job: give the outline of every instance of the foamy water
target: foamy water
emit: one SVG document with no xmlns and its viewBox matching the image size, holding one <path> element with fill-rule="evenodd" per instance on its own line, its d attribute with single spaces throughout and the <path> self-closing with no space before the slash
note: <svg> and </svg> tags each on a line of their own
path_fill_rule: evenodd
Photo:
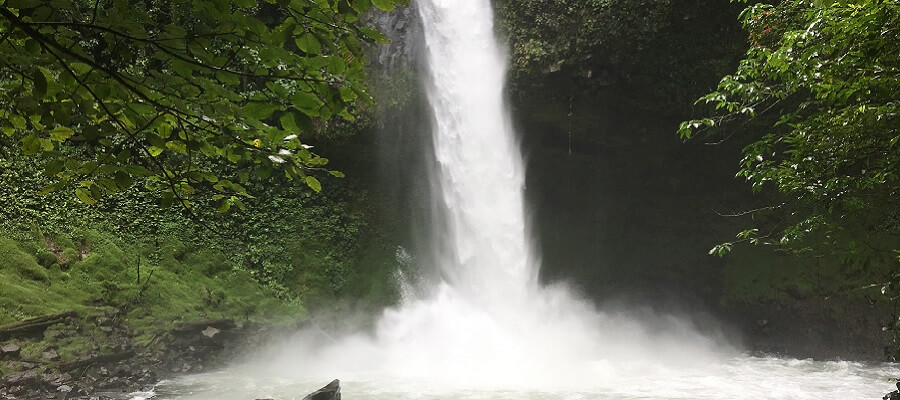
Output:
<svg viewBox="0 0 900 400">
<path fill-rule="evenodd" d="M 529 390 L 499 385 L 492 388 L 465 388 L 449 386 L 437 376 L 429 380 L 401 379 L 391 375 L 345 375 L 342 381 L 342 395 L 348 399 L 393 400 L 508 399 L 559 400 L 614 400 L 637 399 L 669 400 L 680 399 L 741 399 L 828 400 L 879 399 L 894 386 L 890 379 L 897 379 L 897 367 L 890 365 L 868 365 L 846 362 L 822 362 L 739 356 L 714 364 L 675 369 L 660 365 L 636 364 L 630 367 L 621 364 L 596 366 L 593 380 L 577 387 L 560 386 Z M 322 386 L 335 377 L 328 375 L 304 379 L 278 375 L 262 376 L 244 367 L 216 373 L 187 376 L 160 384 L 155 390 L 154 400 L 243 400 L 265 398 L 284 400 L 299 399 Z"/>
<path fill-rule="evenodd" d="M 890 365 L 867 365 L 844 362 L 820 362 L 747 357 L 731 346 L 726 336 L 698 329 L 690 320 L 670 315 L 636 315 L 626 312 L 598 309 L 561 286 L 545 287 L 537 284 L 538 264 L 529 229 L 523 192 L 525 172 L 516 137 L 511 128 L 503 94 L 507 62 L 495 38 L 490 0 L 421 0 L 417 4 L 424 25 L 428 74 L 425 79 L 433 115 L 434 197 L 439 201 L 434 218 L 433 266 L 441 278 L 424 284 L 404 282 L 405 296 L 401 304 L 384 312 L 373 331 L 332 337 L 314 331 L 302 332 L 223 372 L 188 376 L 160 384 L 152 394 L 159 400 L 252 399 L 258 398 L 299 399 L 333 379 L 342 379 L 345 398 L 376 399 L 843 399 L 878 398 L 889 390 L 897 371 Z"/>
</svg>

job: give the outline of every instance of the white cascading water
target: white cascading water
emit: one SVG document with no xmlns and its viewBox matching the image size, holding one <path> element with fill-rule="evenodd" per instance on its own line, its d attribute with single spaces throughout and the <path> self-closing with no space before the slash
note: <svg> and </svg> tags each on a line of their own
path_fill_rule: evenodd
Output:
<svg viewBox="0 0 900 400">
<path fill-rule="evenodd" d="M 299 398 L 334 378 L 342 378 L 344 394 L 349 398 L 382 399 L 759 399 L 844 399 L 883 394 L 878 382 L 886 386 L 892 369 L 851 363 L 826 363 L 741 356 L 723 342 L 701 334 L 685 319 L 635 310 L 602 312 L 571 294 L 564 286 L 541 287 L 537 281 L 537 262 L 531 245 L 523 193 L 525 170 L 504 102 L 505 58 L 494 37 L 490 0 L 419 0 L 417 5 L 424 25 L 428 66 L 428 96 L 434 115 L 433 137 L 435 197 L 443 202 L 443 211 L 436 214 L 435 251 L 443 280 L 426 288 L 404 285 L 408 290 L 400 306 L 384 311 L 373 333 L 354 333 L 334 338 L 309 329 L 252 360 L 220 373 L 189 376 L 161 384 L 153 399 L 168 400 L 206 399 Z"/>
<path fill-rule="evenodd" d="M 445 205 L 445 213 L 438 226 L 436 247 L 443 250 L 439 261 L 449 284 L 473 298 L 491 305 L 500 302 L 516 303 L 534 287 L 536 275 L 525 219 L 523 161 L 505 108 L 503 91 L 506 72 L 506 61 L 494 39 L 491 4 L 488 0 L 474 1 L 433 0 L 420 2 L 418 8 L 424 25 L 429 71 L 428 96 L 434 115 L 433 140 L 435 158 L 438 164 L 433 173 L 439 197 Z"/>
<path fill-rule="evenodd" d="M 441 381 L 495 387 L 499 385 L 544 387 L 549 384 L 574 385 L 596 362 L 618 356 L 635 359 L 634 348 L 623 352 L 636 338 L 653 336 L 632 320 L 598 314 L 586 303 L 574 299 L 563 287 L 543 288 L 537 284 L 537 268 L 526 219 L 524 194 L 525 170 L 519 148 L 504 101 L 506 58 L 495 40 L 492 5 L 489 0 L 428 0 L 417 3 L 424 28 L 428 74 L 426 85 L 434 118 L 432 137 L 436 165 L 432 172 L 435 194 L 445 207 L 436 216 L 434 246 L 443 281 L 421 298 L 410 293 L 400 308 L 387 311 L 379 324 L 376 338 L 381 348 L 389 349 L 384 366 L 396 374 L 426 378 L 440 376 Z M 692 357 L 704 357 L 713 344 L 674 319 L 666 328 L 668 337 L 690 338 Z M 674 352 L 660 348 L 665 339 L 652 345 L 646 340 L 641 351 L 659 350 L 660 357 Z"/>
</svg>

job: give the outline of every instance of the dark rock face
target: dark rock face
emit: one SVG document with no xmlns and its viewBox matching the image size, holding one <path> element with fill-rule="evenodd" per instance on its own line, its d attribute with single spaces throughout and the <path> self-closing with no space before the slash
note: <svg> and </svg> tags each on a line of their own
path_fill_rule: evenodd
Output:
<svg viewBox="0 0 900 400">
<path fill-rule="evenodd" d="M 9 375 L 5 380 L 6 383 L 12 386 L 26 385 L 31 384 L 38 382 L 37 371 L 33 370 L 28 370 L 14 373 Z"/>
<path fill-rule="evenodd" d="M 194 373 L 216 368 L 233 358 L 260 345 L 276 334 L 267 327 L 248 323 L 239 325 L 232 320 L 209 320 L 181 322 L 167 332 L 162 332 L 148 345 L 138 345 L 134 342 L 135 332 L 114 311 L 101 316 L 109 352 L 103 352 L 97 347 L 77 356 L 75 360 L 62 360 L 56 346 L 45 346 L 39 354 L 41 365 L 19 360 L 22 344 L 9 342 L 0 345 L 0 357 L 10 359 L 2 364 L 8 373 L 0 378 L 0 399 L 10 400 L 50 398 L 72 400 L 112 398 L 121 398 L 130 392 L 148 389 L 159 380 L 185 373 Z M 73 321 L 59 328 L 50 339 L 78 334 L 82 321 Z M 340 397 L 322 397 L 326 399 L 336 399 Z"/>
<path fill-rule="evenodd" d="M 327 385 L 320 389 L 310 394 L 303 398 L 303 400 L 341 400 L 340 383 L 338 379 L 335 379 Z"/>
<path fill-rule="evenodd" d="M 391 43 L 386 45 L 379 45 L 373 49 L 373 60 L 379 71 L 387 74 L 397 67 L 409 67 L 415 64 L 422 46 L 423 34 L 415 2 L 412 2 L 409 7 L 401 7 L 389 12 L 373 12 L 367 16 L 367 24 L 383 33 L 391 39 Z"/>
<path fill-rule="evenodd" d="M 900 381 L 898 381 L 896 385 L 898 389 L 887 394 L 883 397 L 883 400 L 900 400 Z"/>
</svg>

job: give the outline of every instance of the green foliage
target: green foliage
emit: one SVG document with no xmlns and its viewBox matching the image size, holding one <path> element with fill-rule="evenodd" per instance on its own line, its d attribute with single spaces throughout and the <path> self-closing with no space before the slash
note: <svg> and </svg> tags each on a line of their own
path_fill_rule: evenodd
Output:
<svg viewBox="0 0 900 400">
<path fill-rule="evenodd" d="M 900 127 L 897 96 L 900 88 L 900 4 L 895 0 L 837 1 L 787 0 L 776 5 L 758 4 L 747 7 L 742 17 L 752 45 L 735 73 L 722 79 L 716 90 L 697 101 L 715 107 L 709 117 L 682 122 L 678 135 L 687 140 L 701 133 L 714 136 L 722 126 L 734 128 L 735 122 L 752 120 L 751 130 L 758 132 L 753 143 L 745 147 L 737 176 L 748 180 L 754 192 L 774 190 L 784 199 L 780 204 L 747 212 L 758 226 L 741 232 L 735 241 L 716 246 L 710 254 L 725 255 L 736 241 L 770 245 L 793 252 L 838 255 L 845 265 L 862 268 L 888 283 L 877 285 L 891 302 L 898 299 L 893 285 L 900 262 L 895 255 L 900 227 Z"/>
<path fill-rule="evenodd" d="M 573 117 L 580 104 L 607 101 L 622 112 L 650 112 L 656 115 L 672 115 L 681 118 L 690 111 L 689 102 L 708 90 L 715 78 L 732 70 L 746 49 L 740 27 L 732 23 L 742 7 L 728 2 L 654 0 L 650 1 L 616 0 L 505 0 L 497 2 L 498 27 L 507 37 L 512 55 L 510 88 L 519 100 L 528 95 L 533 96 L 539 110 L 546 108 L 551 95 L 554 103 L 565 107 L 563 114 L 573 130 L 592 118 L 600 118 L 592 108 L 587 115 Z"/>
<path fill-rule="evenodd" d="M 221 211 L 244 206 L 250 174 L 240 174 L 226 180 L 222 170 L 251 168 L 264 179 L 276 172 L 300 181 L 317 191 L 322 189 L 318 179 L 309 174 L 325 170 L 328 160 L 311 152 L 305 141 L 333 118 L 352 120 L 354 103 L 370 101 L 364 82 L 362 42 L 386 42 L 382 34 L 357 24 L 360 15 L 374 6 L 388 11 L 406 0 L 246 0 L 236 1 L 190 0 L 131 2 L 116 0 L 67 0 L 47 2 L 25 0 L 0 4 L 0 123 L 4 145 L 19 143 L 24 154 L 39 162 L 53 182 L 45 187 L 46 193 L 67 186 L 79 201 L 93 205 L 109 194 L 122 192 L 138 182 L 158 195 L 164 205 L 175 203 L 190 208 L 195 192 L 210 193 Z"/>
<path fill-rule="evenodd" d="M 50 179 L 27 158 L 19 156 L 17 149 L 0 149 L 0 228 L 0 232 L 18 241 L 25 251 L 44 268 L 70 272 L 79 265 L 99 281 L 108 280 L 117 260 L 127 259 L 133 265 L 138 256 L 146 263 L 162 266 L 169 270 L 214 277 L 240 271 L 283 301 L 298 301 L 323 307 L 342 299 L 357 299 L 366 305 L 392 303 L 394 290 L 390 285 L 393 266 L 379 261 L 371 265 L 362 261 L 365 257 L 391 261 L 391 252 L 372 246 L 382 235 L 374 221 L 366 193 L 345 180 L 326 176 L 321 194 L 315 194 L 281 176 L 272 177 L 267 184 L 251 181 L 246 188 L 254 196 L 245 202 L 252 211 L 224 214 L 216 211 L 212 199 L 199 199 L 192 215 L 179 208 L 164 208 L 155 203 L 154 194 L 136 188 L 107 196 L 91 207 L 60 191 L 40 196 L 33 188 L 42 187 Z M 115 232 L 119 241 L 135 247 L 137 254 L 112 254 L 97 259 L 82 255 L 113 251 L 106 232 Z M 108 287 L 110 296 L 118 292 L 115 287 Z"/>
<path fill-rule="evenodd" d="M 43 270 L 25 248 L 46 248 L 46 244 L 30 241 L 18 242 L 0 236 L 0 251 L 7 262 L 0 263 L 0 290 L 4 295 L 0 297 L 0 323 L 6 323 L 30 317 L 74 310 L 82 316 L 88 316 L 110 306 L 118 308 L 128 313 L 128 321 L 143 333 L 152 334 L 179 320 L 205 318 L 211 313 L 217 317 L 265 319 L 263 315 L 253 315 L 253 305 L 274 297 L 273 291 L 254 282 L 246 272 L 238 270 L 221 271 L 213 276 L 194 266 L 198 259 L 219 260 L 213 250 L 193 250 L 182 262 L 152 263 L 143 259 L 141 281 L 137 280 L 137 257 L 132 255 L 154 250 L 150 248 L 129 246 L 115 236 L 86 231 L 74 238 L 80 241 L 90 237 L 97 239 L 83 260 L 74 261 L 67 271 L 57 269 Z M 272 316 L 303 318 L 306 312 L 298 302 L 278 302 L 270 304 L 266 311 Z"/>
<path fill-rule="evenodd" d="M 797 243 L 814 231 L 838 229 L 842 219 L 859 219 L 874 223 L 870 230 L 881 232 L 897 232 L 900 227 L 900 205 L 897 194 L 900 169 L 900 153 L 896 94 L 900 86 L 900 40 L 895 33 L 900 22 L 900 8 L 895 1 L 834 2 L 818 6 L 814 2 L 790 1 L 777 6 L 759 4 L 747 9 L 743 18 L 753 44 L 736 74 L 724 77 L 717 90 L 697 101 L 714 105 L 718 113 L 712 117 L 683 122 L 679 134 L 687 140 L 704 127 L 715 127 L 736 120 L 776 114 L 768 119 L 772 124 L 759 140 L 746 147 L 738 176 L 748 180 L 756 192 L 769 184 L 798 201 L 784 206 L 799 206 L 807 212 L 777 229 L 781 236 L 764 235 L 782 244 Z M 746 231 L 740 239 L 758 239 L 759 231 Z"/>
<path fill-rule="evenodd" d="M 523 1 L 501 1 L 498 12 L 504 21 L 503 28 L 513 40 L 512 57 L 517 71 L 525 72 L 557 70 L 566 65 L 576 65 L 594 57 L 603 57 L 613 49 L 618 56 L 621 47 L 639 51 L 667 22 L 667 14 L 672 6 L 670 0 L 655 0 L 648 2 L 639 2 L 619 0 L 593 0 L 583 1 L 561 0 L 527 0 Z"/>
</svg>

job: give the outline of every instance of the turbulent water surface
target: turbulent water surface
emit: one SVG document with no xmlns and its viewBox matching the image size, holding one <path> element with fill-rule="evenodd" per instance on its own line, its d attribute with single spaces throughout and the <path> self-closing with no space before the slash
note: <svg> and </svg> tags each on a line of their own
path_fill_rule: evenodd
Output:
<svg viewBox="0 0 900 400">
<path fill-rule="evenodd" d="M 342 381 L 342 395 L 349 399 L 395 400 L 432 399 L 471 399 L 596 400 L 652 399 L 656 400 L 679 399 L 750 399 L 821 400 L 880 399 L 891 385 L 890 377 L 896 378 L 896 367 L 886 365 L 876 366 L 845 362 L 820 362 L 766 358 L 736 357 L 719 363 L 674 370 L 662 365 L 640 364 L 629 366 L 599 364 L 588 368 L 594 370 L 594 380 L 570 387 L 563 385 L 550 385 L 530 390 L 519 387 L 453 387 L 436 376 L 433 380 L 399 379 L 395 376 L 354 376 Z M 324 375 L 316 379 L 284 375 L 260 377 L 258 373 L 244 367 L 216 373 L 189 376 L 160 384 L 156 389 L 154 400 L 248 400 L 260 398 L 299 399 L 327 383 L 332 377 Z"/>
<path fill-rule="evenodd" d="M 314 332 L 300 332 L 256 358 L 219 373 L 188 376 L 160 384 L 154 392 L 156 400 L 300 398 L 335 378 L 341 378 L 346 398 L 371 399 L 837 399 L 880 398 L 890 387 L 891 367 L 838 362 L 819 362 L 747 357 L 734 349 L 724 335 L 699 329 L 687 318 L 598 308 L 574 295 L 564 286 L 542 286 L 537 282 L 538 264 L 532 245 L 523 193 L 525 170 L 504 102 L 505 56 L 495 41 L 490 0 L 423 0 L 416 2 L 424 26 L 428 72 L 424 78 L 433 115 L 433 193 L 436 200 L 432 265 L 440 278 L 427 282 L 404 282 L 406 296 L 399 306 L 385 311 L 372 333 L 355 333 L 332 337 Z"/>
</svg>

